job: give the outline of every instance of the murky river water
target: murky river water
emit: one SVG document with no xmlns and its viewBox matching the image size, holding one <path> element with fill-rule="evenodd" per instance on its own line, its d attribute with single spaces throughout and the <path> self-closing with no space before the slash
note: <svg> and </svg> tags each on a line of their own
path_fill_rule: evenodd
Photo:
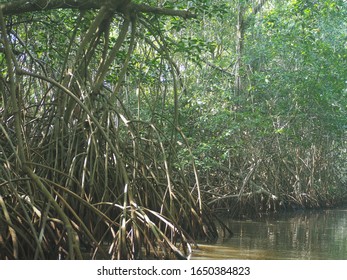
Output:
<svg viewBox="0 0 347 280">
<path fill-rule="evenodd" d="M 226 239 L 221 238 L 215 244 L 200 244 L 199 249 L 194 249 L 192 259 L 260 259 L 264 260 L 268 259 L 272 260 L 279 259 L 314 260 L 336 260 L 347 259 L 347 209 L 315 211 L 285 214 L 253 220 L 241 221 L 226 220 L 225 222 L 229 225 L 234 233 L 233 237 Z"/>
</svg>

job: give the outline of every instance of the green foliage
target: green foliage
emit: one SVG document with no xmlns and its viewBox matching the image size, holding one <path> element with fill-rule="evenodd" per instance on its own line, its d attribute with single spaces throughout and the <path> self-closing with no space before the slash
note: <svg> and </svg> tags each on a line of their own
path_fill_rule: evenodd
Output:
<svg viewBox="0 0 347 280">
<path fill-rule="evenodd" d="M 243 21 L 248 23 L 243 34 L 243 49 L 240 72 L 243 87 L 241 96 L 235 96 L 234 91 L 233 70 L 238 59 L 234 52 L 236 37 L 235 23 L 236 19 L 233 15 L 224 14 L 224 21 L 231 24 L 221 26 L 213 18 L 193 27 L 195 35 L 204 34 L 204 40 L 214 42 L 214 53 L 208 56 L 206 51 L 202 56 L 201 71 L 197 74 L 193 65 L 191 70 L 186 66 L 186 76 L 195 76 L 196 84 L 188 82 L 191 97 L 181 102 L 186 105 L 183 110 L 181 123 L 190 137 L 201 178 L 202 185 L 216 208 L 230 209 L 236 213 L 254 213 L 298 205 L 302 207 L 318 207 L 341 202 L 346 195 L 343 189 L 345 178 L 345 157 L 346 75 L 346 4 L 342 1 L 293 1 L 286 3 L 270 1 L 255 15 L 250 12 L 255 9 L 251 1 L 243 1 Z M 238 11 L 237 4 L 228 9 Z M 223 38 L 224 27 L 229 38 Z"/>
</svg>

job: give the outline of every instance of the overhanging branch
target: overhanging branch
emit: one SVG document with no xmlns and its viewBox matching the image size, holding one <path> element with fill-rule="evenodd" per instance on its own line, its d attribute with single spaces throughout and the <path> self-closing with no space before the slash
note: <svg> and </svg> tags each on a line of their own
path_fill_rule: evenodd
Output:
<svg viewBox="0 0 347 280">
<path fill-rule="evenodd" d="M 0 4 L 0 9 L 2 9 L 4 15 L 17 15 L 26 13 L 31 12 L 44 11 L 56 9 L 100 9 L 102 5 L 103 1 L 88 0 L 82 1 L 84 0 L 67 0 L 63 1 L 59 0 L 34 0 L 28 1 L 19 0 L 15 0 Z"/>
<path fill-rule="evenodd" d="M 196 15 L 184 10 L 177 10 L 155 7 L 143 4 L 135 4 L 128 0 L 14 0 L 0 4 L 0 8 L 4 15 L 17 15 L 32 12 L 36 12 L 57 9 L 78 9 L 83 10 L 98 9 L 106 5 L 116 12 L 121 13 L 149 13 L 161 15 L 176 16 L 188 19 L 196 17 Z"/>
</svg>

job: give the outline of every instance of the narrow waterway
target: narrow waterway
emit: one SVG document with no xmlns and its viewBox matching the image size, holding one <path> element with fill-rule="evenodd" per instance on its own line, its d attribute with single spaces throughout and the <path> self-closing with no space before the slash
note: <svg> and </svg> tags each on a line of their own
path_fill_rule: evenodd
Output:
<svg viewBox="0 0 347 280">
<path fill-rule="evenodd" d="M 192 259 L 260 259 L 264 260 L 268 259 L 273 260 L 279 259 L 314 260 L 343 260 L 347 259 L 347 209 L 335 209 L 337 210 L 307 211 L 277 215 L 272 217 L 265 217 L 255 220 L 238 221 L 232 220 L 225 220 L 226 224 L 229 225 L 234 233 L 233 237 L 226 239 L 220 238 L 215 244 L 200 244 L 198 249 L 193 250 L 193 254 Z"/>
</svg>

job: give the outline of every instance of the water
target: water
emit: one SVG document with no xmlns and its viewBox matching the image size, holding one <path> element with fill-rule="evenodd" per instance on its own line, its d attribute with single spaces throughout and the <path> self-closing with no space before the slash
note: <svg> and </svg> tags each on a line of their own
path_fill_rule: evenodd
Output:
<svg viewBox="0 0 347 280">
<path fill-rule="evenodd" d="M 304 260 L 347 260 L 347 209 L 315 211 L 285 214 L 255 220 L 239 221 L 227 220 L 225 221 L 231 228 L 234 233 L 233 237 L 225 239 L 221 238 L 214 244 L 199 244 L 199 248 L 193 250 L 192 259 L 240 259 L 283 260 L 287 259 Z"/>
</svg>

